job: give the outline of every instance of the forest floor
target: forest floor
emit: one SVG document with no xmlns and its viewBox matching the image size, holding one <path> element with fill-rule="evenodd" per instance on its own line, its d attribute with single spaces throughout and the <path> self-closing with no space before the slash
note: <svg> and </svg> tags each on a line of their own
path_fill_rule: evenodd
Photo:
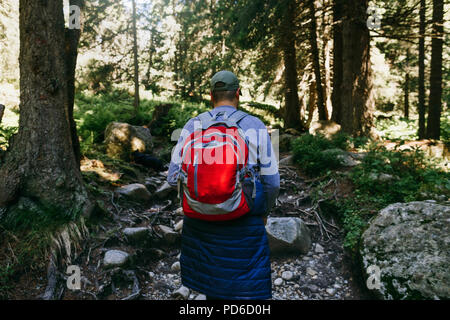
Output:
<svg viewBox="0 0 450 320">
<path fill-rule="evenodd" d="M 156 189 L 164 183 L 166 173 L 157 173 L 141 166 L 132 164 L 125 169 L 126 175 L 119 174 L 121 184 L 101 182 L 106 177 L 113 177 L 118 174 L 114 166 L 105 164 L 98 160 L 84 160 L 84 175 L 88 174 L 90 188 L 98 192 L 98 199 L 102 199 L 110 216 L 101 219 L 97 223 L 89 225 L 90 236 L 81 255 L 74 263 L 80 267 L 82 276 L 82 291 L 71 291 L 65 288 L 67 275 L 60 274 L 59 298 L 64 300 L 87 299 L 103 299 L 112 300 L 127 299 L 160 300 L 179 298 L 179 294 L 173 294 L 182 286 L 179 267 L 180 241 L 179 233 L 175 241 L 168 242 L 158 237 L 158 225 L 173 227 L 183 219 L 176 196 L 173 192 L 155 198 L 147 205 L 138 204 L 114 196 L 113 189 L 120 185 L 130 183 L 152 183 Z M 321 214 L 317 204 L 312 199 L 310 192 L 317 179 L 307 180 L 296 167 L 280 166 L 281 188 L 278 203 L 271 214 L 272 217 L 288 216 L 301 218 L 308 226 L 311 232 L 312 246 L 307 255 L 276 257 L 272 257 L 272 277 L 273 299 L 280 300 L 321 300 L 364 299 L 370 298 L 362 283 L 362 278 L 352 257 L 343 247 L 343 234 L 335 217 Z M 47 283 L 47 274 L 33 272 L 22 276 L 18 283 L 8 296 L 9 299 L 37 299 L 44 293 Z M 107 250 L 120 250 L 129 254 L 131 258 L 125 267 L 105 268 L 102 262 Z M 151 241 L 129 242 L 122 231 L 131 227 L 147 227 L 153 236 Z M 343 181 L 339 183 L 330 184 L 325 188 L 333 188 L 336 196 L 351 193 L 351 185 Z M 183 293 L 186 299 L 204 299 L 200 293 L 191 291 Z M 92 179 L 91 172 L 96 172 L 97 179 Z"/>
</svg>

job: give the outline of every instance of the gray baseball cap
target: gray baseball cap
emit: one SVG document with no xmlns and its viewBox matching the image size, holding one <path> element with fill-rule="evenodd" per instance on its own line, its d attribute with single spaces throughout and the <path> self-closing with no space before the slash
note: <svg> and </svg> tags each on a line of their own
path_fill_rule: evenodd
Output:
<svg viewBox="0 0 450 320">
<path fill-rule="evenodd" d="M 229 71 L 225 71 L 225 70 L 219 72 L 215 74 L 211 80 L 211 91 L 236 91 L 240 88 L 240 84 L 238 79 L 236 75 Z M 242 95 L 241 91 L 240 94 Z"/>
</svg>

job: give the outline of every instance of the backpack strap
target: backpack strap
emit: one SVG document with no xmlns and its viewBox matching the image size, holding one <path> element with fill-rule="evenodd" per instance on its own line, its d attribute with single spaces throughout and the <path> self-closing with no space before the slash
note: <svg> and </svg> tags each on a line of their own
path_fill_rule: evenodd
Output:
<svg viewBox="0 0 450 320">
<path fill-rule="evenodd" d="M 205 123 L 214 119 L 214 118 L 210 112 L 207 112 L 203 113 L 199 115 L 198 116 L 199 120 L 203 123 Z"/>
<path fill-rule="evenodd" d="M 242 111 L 238 110 L 231 114 L 231 116 L 229 118 L 234 120 L 237 124 L 238 123 L 246 117 L 248 116 L 248 114 Z"/>
<path fill-rule="evenodd" d="M 237 110 L 238 111 L 233 112 L 230 117 L 226 112 L 219 112 L 214 116 L 209 112 L 203 113 L 198 116 L 202 124 L 202 129 L 206 130 L 212 126 L 220 124 L 223 124 L 229 127 L 233 127 L 235 126 L 239 128 L 238 123 L 248 115 L 245 112 Z M 218 120 L 219 115 L 223 117 L 223 120 Z"/>
</svg>

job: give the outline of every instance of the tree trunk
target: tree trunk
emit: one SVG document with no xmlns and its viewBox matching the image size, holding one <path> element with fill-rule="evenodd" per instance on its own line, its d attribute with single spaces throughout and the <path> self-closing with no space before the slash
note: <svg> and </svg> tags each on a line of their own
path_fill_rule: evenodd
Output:
<svg viewBox="0 0 450 320">
<path fill-rule="evenodd" d="M 136 22 L 137 24 L 136 7 L 136 1 L 132 0 L 133 20 L 133 44 L 134 66 L 134 83 L 135 87 L 134 104 L 135 112 L 136 116 L 139 110 L 140 103 L 139 80 L 139 71 L 138 54 L 137 31 Z"/>
<path fill-rule="evenodd" d="M 405 68 L 405 72 L 406 72 L 405 76 L 404 91 L 404 118 L 409 119 L 409 103 L 410 83 L 410 71 L 409 67 L 410 61 L 410 49 L 408 45 L 405 62 L 406 63 Z"/>
<path fill-rule="evenodd" d="M 67 89 L 68 93 L 67 97 L 69 122 L 71 132 L 72 144 L 74 151 L 76 161 L 80 166 L 81 156 L 80 146 L 76 124 L 74 120 L 73 112 L 75 96 L 75 77 L 78 52 L 78 46 L 81 33 L 81 29 L 71 29 L 65 28 L 65 49 L 66 69 Z M 84 0 L 71 0 L 69 5 L 75 5 L 82 9 L 84 8 Z M 80 18 L 82 22 L 84 20 Z"/>
<path fill-rule="evenodd" d="M 308 118 L 306 123 L 306 127 L 309 128 L 312 122 L 316 105 L 316 95 L 317 97 L 316 83 L 315 81 L 311 81 L 309 88 L 309 93 L 310 93 L 308 105 Z"/>
<path fill-rule="evenodd" d="M 410 81 L 410 77 L 409 72 L 407 72 L 405 78 L 404 98 L 404 117 L 407 119 L 409 119 L 409 93 Z"/>
<path fill-rule="evenodd" d="M 5 109 L 5 106 L 1 104 L 0 105 L 0 124 L 1 124 Z"/>
<path fill-rule="evenodd" d="M 5 208 L 22 196 L 31 199 L 47 209 L 57 210 L 62 216 L 73 217 L 79 214 L 89 214 L 92 208 L 73 151 L 67 101 L 67 88 L 64 43 L 64 21 L 62 1 L 48 1 L 20 0 L 20 117 L 18 134 L 14 138 L 5 159 L 5 163 L 0 170 L 0 207 Z"/>
<path fill-rule="evenodd" d="M 320 66 L 319 53 L 317 42 L 317 27 L 315 13 L 315 9 L 314 0 L 308 0 L 311 21 L 310 26 L 310 38 L 311 52 L 313 61 L 314 71 L 316 79 L 316 85 L 317 93 L 318 101 L 317 99 L 319 114 L 319 120 L 328 120 L 324 100 L 324 92 L 322 84 L 321 70 Z"/>
<path fill-rule="evenodd" d="M 295 37 L 294 30 L 295 26 L 294 22 L 295 14 L 295 3 L 292 1 L 288 1 L 284 17 L 282 32 L 280 34 L 282 46 L 284 63 L 285 68 L 284 72 L 285 82 L 285 100 L 284 125 L 285 129 L 289 128 L 302 129 L 300 118 L 300 106 L 298 94 L 298 80 L 296 56 Z"/>
<path fill-rule="evenodd" d="M 433 30 L 432 49 L 431 66 L 430 85 L 429 108 L 427 127 L 427 138 L 440 140 L 440 123 L 442 95 L 442 66 L 443 44 L 443 0 L 433 0 Z"/>
<path fill-rule="evenodd" d="M 426 100 L 425 93 L 425 31 L 426 1 L 422 0 L 420 2 L 420 27 L 419 50 L 418 65 L 419 63 L 418 96 L 418 105 L 419 121 L 419 125 L 418 134 L 419 140 L 425 139 L 426 132 L 425 121 L 425 98 Z"/>
<path fill-rule="evenodd" d="M 341 90 L 343 73 L 343 49 L 342 44 L 343 40 L 342 35 L 342 0 L 334 0 L 333 13 L 333 80 L 332 103 L 333 107 L 332 120 L 337 123 L 341 125 L 342 119 Z"/>
<path fill-rule="evenodd" d="M 342 111 L 342 130 L 347 133 L 354 136 L 370 136 L 373 125 L 373 109 L 372 78 L 370 58 L 370 35 L 366 24 L 367 16 L 368 0 L 364 0 L 357 3 L 347 1 L 344 5 L 344 10 L 345 14 L 343 26 L 343 78 L 341 99 Z"/>
</svg>

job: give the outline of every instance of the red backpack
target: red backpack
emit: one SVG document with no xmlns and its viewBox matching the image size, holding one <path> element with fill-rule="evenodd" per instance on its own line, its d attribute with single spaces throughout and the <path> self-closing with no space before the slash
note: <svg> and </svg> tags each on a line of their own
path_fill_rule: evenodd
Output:
<svg viewBox="0 0 450 320">
<path fill-rule="evenodd" d="M 254 175 L 247 169 L 249 152 L 249 147 L 243 131 L 238 123 L 248 115 L 241 111 L 236 111 L 228 117 L 227 113 L 221 111 L 214 117 L 208 112 L 200 115 L 201 129 L 193 132 L 187 139 L 182 149 L 181 168 L 178 183 L 180 197 L 184 213 L 188 217 L 211 221 L 222 221 L 235 219 L 242 216 L 250 211 L 250 207 L 246 199 L 243 188 L 243 182 L 246 177 L 252 176 L 255 184 Z M 253 199 L 255 196 L 255 188 L 253 188 Z M 218 120 L 219 116 L 223 116 L 223 120 Z"/>
</svg>

